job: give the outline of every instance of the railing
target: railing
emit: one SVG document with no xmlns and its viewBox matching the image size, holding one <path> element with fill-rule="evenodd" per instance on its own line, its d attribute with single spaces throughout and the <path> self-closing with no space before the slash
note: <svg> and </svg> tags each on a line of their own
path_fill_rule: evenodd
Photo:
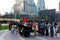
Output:
<svg viewBox="0 0 60 40">
<path fill-rule="evenodd" d="M 0 18 L 0 21 L 8 21 L 13 20 L 18 21 L 20 19 L 14 19 L 10 18 L 12 19 L 6 18 Z"/>
</svg>

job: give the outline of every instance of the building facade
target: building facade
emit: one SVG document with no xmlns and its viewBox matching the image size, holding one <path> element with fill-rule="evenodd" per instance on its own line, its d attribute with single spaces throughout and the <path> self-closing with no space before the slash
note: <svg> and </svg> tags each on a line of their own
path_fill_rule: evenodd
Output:
<svg viewBox="0 0 60 40">
<path fill-rule="evenodd" d="M 41 18 L 44 19 L 42 18 L 46 19 L 47 17 L 47 20 L 54 21 L 56 17 L 56 10 L 54 9 L 51 9 L 47 10 L 41 10 L 39 13 L 40 18 Z"/>
<path fill-rule="evenodd" d="M 43 0 L 38 0 L 37 7 L 37 12 L 41 11 L 39 10 L 44 10 L 45 8 L 45 1 Z"/>
<path fill-rule="evenodd" d="M 34 12 L 34 0 L 16 0 L 16 3 L 14 7 L 15 12 L 18 12 L 20 14 L 33 14 Z"/>
<path fill-rule="evenodd" d="M 59 3 L 59 13 L 60 11 L 60 1 Z"/>
</svg>

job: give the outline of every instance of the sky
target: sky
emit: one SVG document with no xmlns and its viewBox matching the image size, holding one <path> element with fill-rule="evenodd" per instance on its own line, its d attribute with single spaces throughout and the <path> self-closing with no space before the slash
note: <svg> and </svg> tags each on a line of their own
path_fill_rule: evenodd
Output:
<svg viewBox="0 0 60 40">
<path fill-rule="evenodd" d="M 0 12 L 2 15 L 6 13 L 4 12 L 10 12 L 12 7 L 15 2 L 14 0 L 0 0 Z"/>
<path fill-rule="evenodd" d="M 56 9 L 56 11 L 59 11 L 59 4 L 60 0 L 45 0 L 45 8 L 48 9 Z M 36 6 L 38 1 L 37 0 L 33 1 L 36 3 Z"/>
<path fill-rule="evenodd" d="M 12 8 L 13 4 L 14 6 L 15 0 L 0 0 L 0 12 L 2 15 L 6 12 L 10 12 Z M 56 9 L 57 12 L 59 9 L 59 2 L 60 0 L 45 0 L 45 8 L 48 9 Z M 37 6 L 37 0 L 34 0 L 34 1 L 36 4 Z"/>
</svg>

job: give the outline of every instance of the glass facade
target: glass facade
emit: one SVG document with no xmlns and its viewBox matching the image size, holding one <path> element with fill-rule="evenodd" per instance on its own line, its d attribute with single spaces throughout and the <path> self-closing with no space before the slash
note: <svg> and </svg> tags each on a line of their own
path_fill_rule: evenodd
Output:
<svg viewBox="0 0 60 40">
<path fill-rule="evenodd" d="M 28 14 L 32 14 L 33 13 L 34 15 L 34 0 L 16 0 L 16 2 L 15 6 L 16 4 L 15 9 L 18 9 L 15 11 L 17 11 L 21 14 L 26 14 L 24 13 Z"/>
<path fill-rule="evenodd" d="M 60 11 L 60 1 L 59 3 L 59 13 Z"/>
<path fill-rule="evenodd" d="M 45 1 L 43 0 L 38 0 L 38 2 L 37 6 L 39 11 L 42 10 L 46 9 L 45 8 Z"/>
</svg>

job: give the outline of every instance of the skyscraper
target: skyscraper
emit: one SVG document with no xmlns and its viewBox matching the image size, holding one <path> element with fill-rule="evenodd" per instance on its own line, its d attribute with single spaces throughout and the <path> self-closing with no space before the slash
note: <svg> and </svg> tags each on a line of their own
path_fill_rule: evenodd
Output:
<svg viewBox="0 0 60 40">
<path fill-rule="evenodd" d="M 27 14 L 34 13 L 34 0 L 16 0 L 16 2 L 15 6 L 16 4 L 15 8 L 16 10 L 14 11 L 18 11 L 20 14 L 24 13 L 22 14 Z"/>
<path fill-rule="evenodd" d="M 60 11 L 60 1 L 59 3 L 59 13 Z"/>
<path fill-rule="evenodd" d="M 36 13 L 36 9 L 37 7 L 35 3 L 34 4 L 34 13 Z"/>
<path fill-rule="evenodd" d="M 19 4 L 21 0 L 16 0 L 15 3 L 18 4 Z"/>
<path fill-rule="evenodd" d="M 39 13 L 40 10 L 44 10 L 45 8 L 45 1 L 43 0 L 38 0 L 37 6 L 37 10 Z"/>
</svg>

